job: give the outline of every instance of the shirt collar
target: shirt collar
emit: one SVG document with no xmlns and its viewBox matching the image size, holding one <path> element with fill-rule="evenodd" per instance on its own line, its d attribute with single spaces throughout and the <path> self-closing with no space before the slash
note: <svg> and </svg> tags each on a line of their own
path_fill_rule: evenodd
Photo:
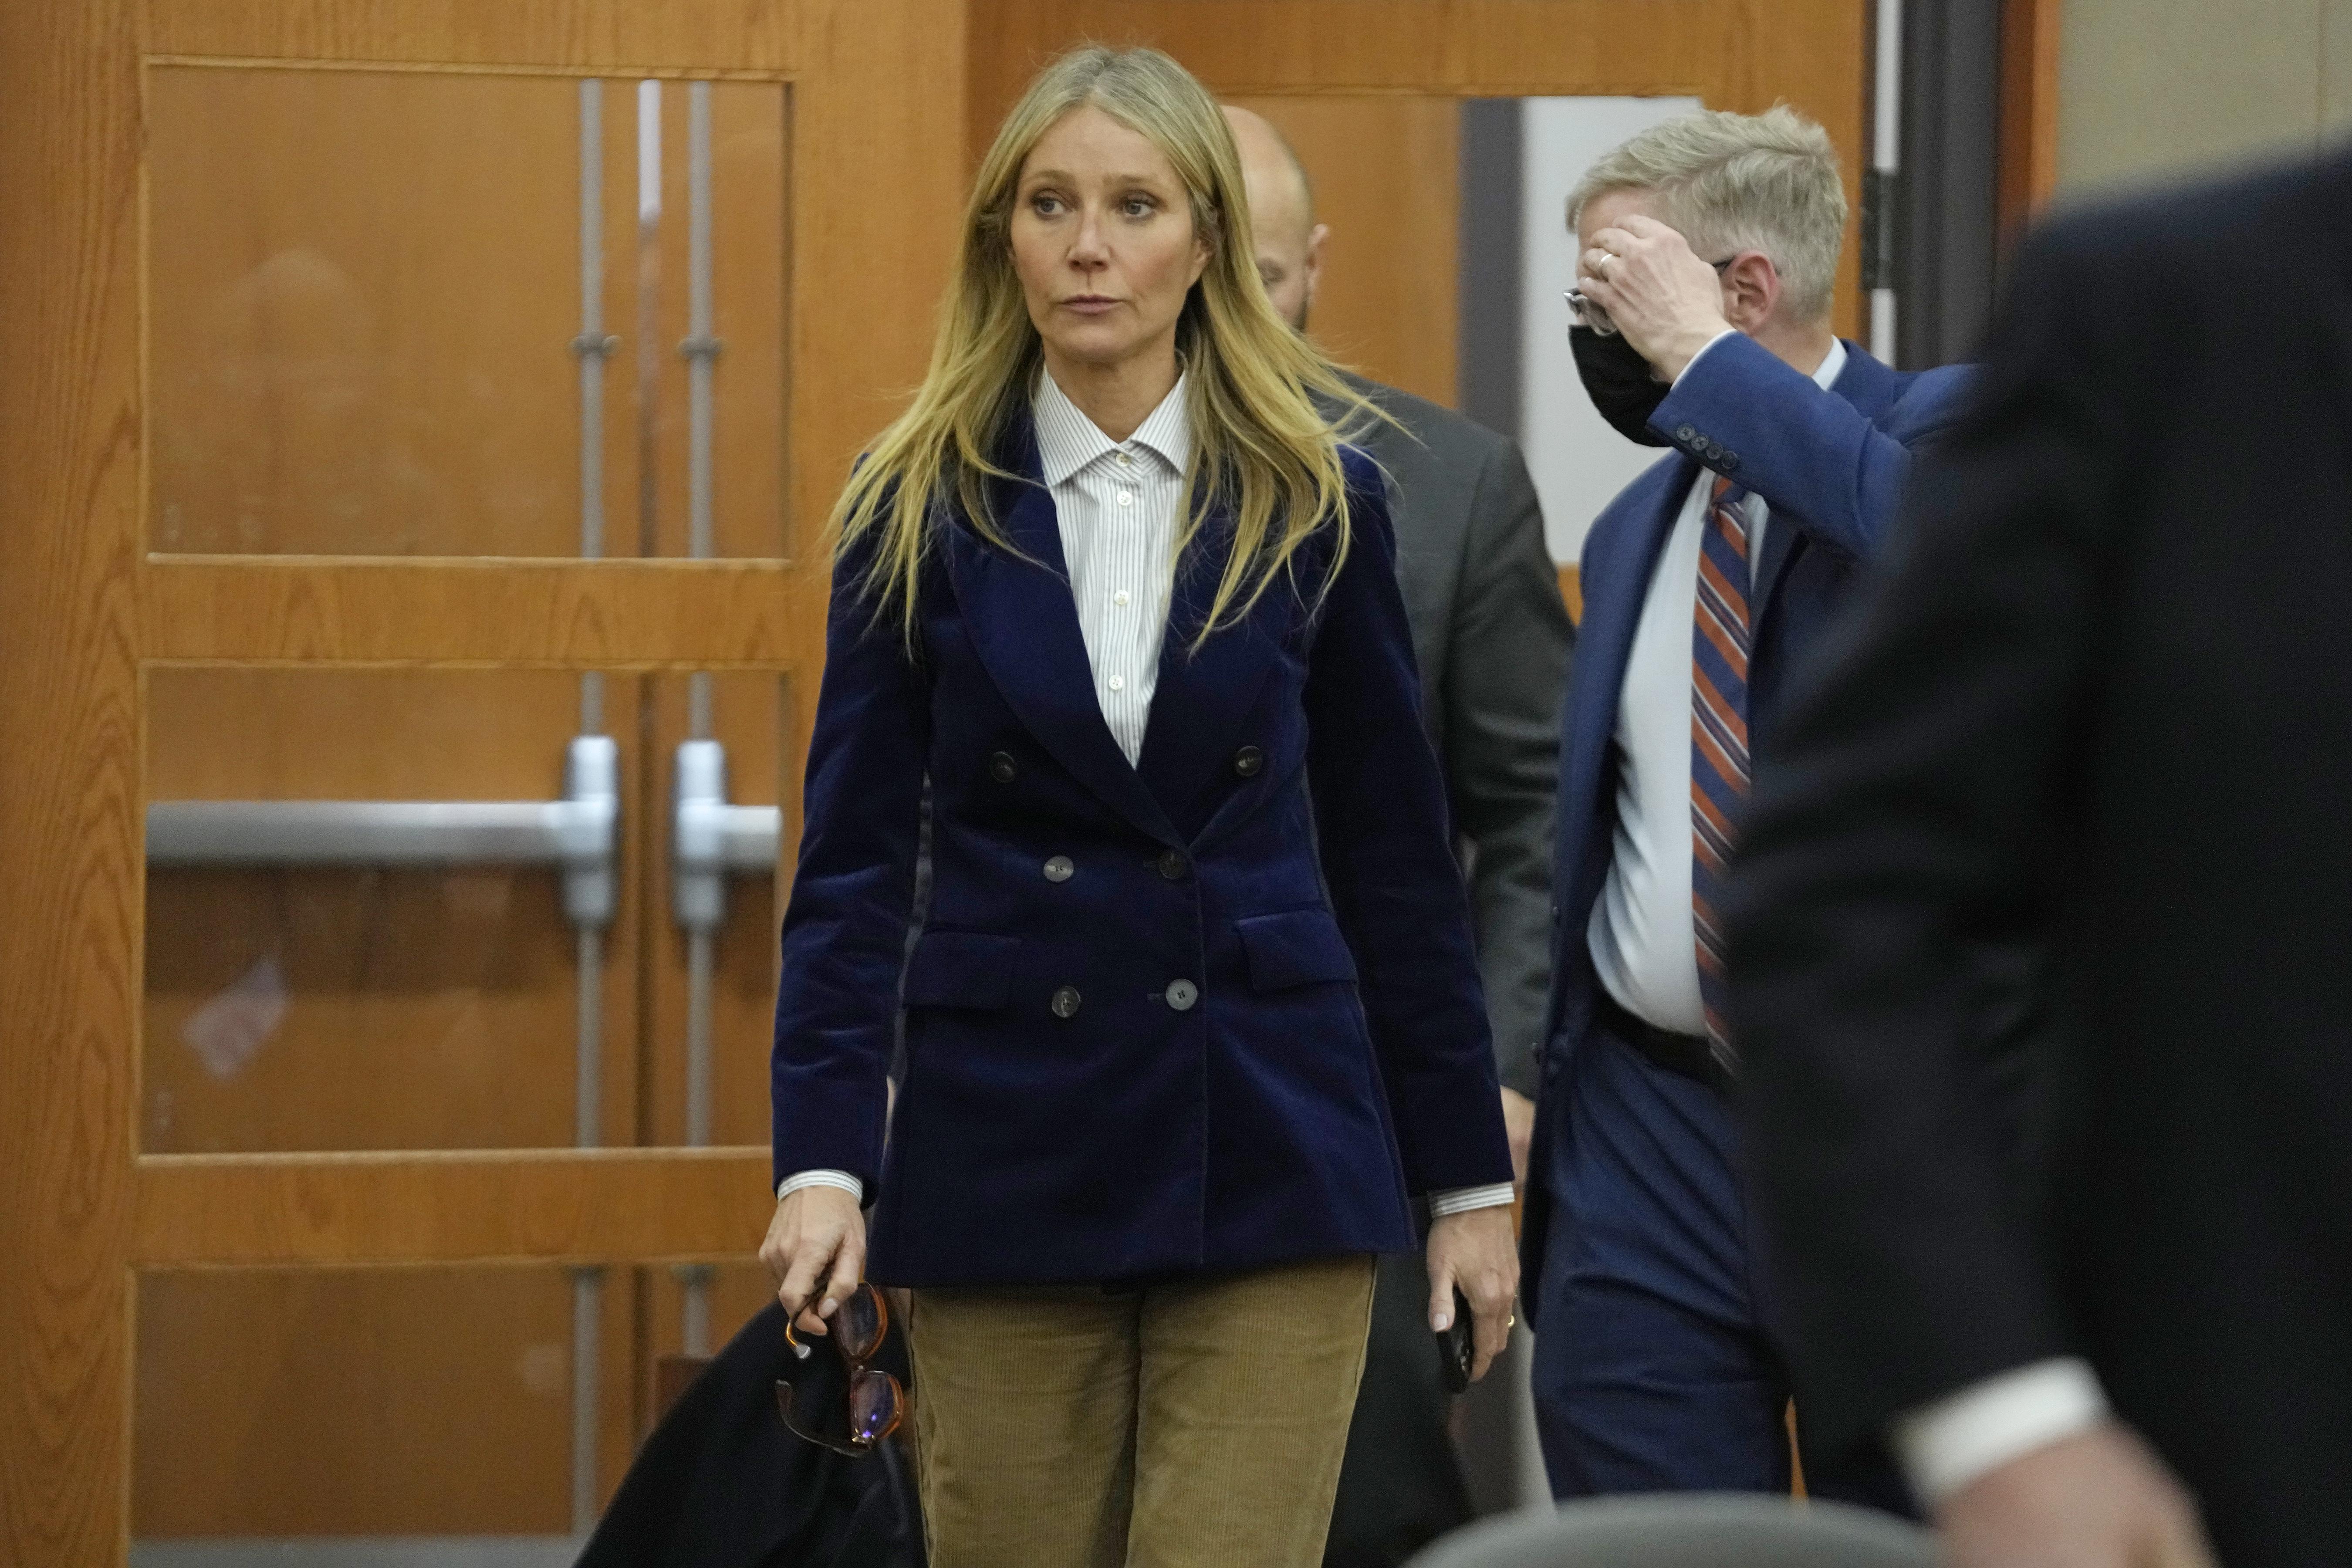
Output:
<svg viewBox="0 0 2352 1568">
<path fill-rule="evenodd" d="M 1180 475 L 1188 464 L 1192 442 L 1187 408 L 1187 375 L 1181 373 L 1167 395 L 1124 444 L 1110 439 L 1063 392 L 1049 373 L 1041 369 L 1032 401 L 1043 478 L 1049 488 L 1060 484 L 1102 457 L 1125 447 L 1143 447 L 1156 454 Z"/>
<path fill-rule="evenodd" d="M 1841 340 L 1833 338 L 1832 347 L 1811 377 L 1823 391 L 1832 390 L 1835 382 L 1845 367 L 1849 356 L 1844 342 Z"/>
</svg>

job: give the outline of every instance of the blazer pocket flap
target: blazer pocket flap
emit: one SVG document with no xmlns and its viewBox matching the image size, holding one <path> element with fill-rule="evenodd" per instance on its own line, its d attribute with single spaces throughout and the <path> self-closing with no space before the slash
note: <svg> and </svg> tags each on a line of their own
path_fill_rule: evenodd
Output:
<svg viewBox="0 0 2352 1568">
<path fill-rule="evenodd" d="M 1358 976 L 1352 955 L 1333 916 L 1326 910 L 1311 909 L 1246 917 L 1235 922 L 1247 959 L 1253 989 L 1263 992 L 1316 984 L 1355 982 Z"/>
<path fill-rule="evenodd" d="M 1023 942 L 1020 937 L 966 931 L 935 931 L 923 933 L 917 941 L 908 964 L 904 984 L 904 1000 L 907 1005 L 983 1009 L 1005 1006 L 1011 999 L 1014 960 Z"/>
</svg>

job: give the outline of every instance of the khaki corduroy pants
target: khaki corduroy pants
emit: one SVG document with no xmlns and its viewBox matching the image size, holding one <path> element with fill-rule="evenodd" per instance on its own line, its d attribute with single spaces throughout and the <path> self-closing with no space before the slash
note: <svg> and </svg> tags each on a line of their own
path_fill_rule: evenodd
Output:
<svg viewBox="0 0 2352 1568">
<path fill-rule="evenodd" d="M 1374 1274 L 1372 1258 L 1356 1256 L 1111 1295 L 1095 1288 L 916 1289 L 909 1315 L 922 1494 L 933 1568 L 1318 1568 L 1365 1356 Z"/>
</svg>

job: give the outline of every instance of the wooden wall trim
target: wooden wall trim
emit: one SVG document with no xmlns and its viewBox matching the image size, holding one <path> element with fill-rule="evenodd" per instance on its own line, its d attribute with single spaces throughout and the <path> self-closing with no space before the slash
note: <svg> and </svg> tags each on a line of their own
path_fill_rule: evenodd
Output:
<svg viewBox="0 0 2352 1568">
<path fill-rule="evenodd" d="M 437 560 L 156 557 L 140 574 L 143 652 L 159 660 L 437 666 L 526 665 L 607 668 L 793 668 L 823 651 L 808 630 L 811 616 L 822 626 L 824 588 L 814 573 L 775 562 Z"/>
<path fill-rule="evenodd" d="M 2003 236 L 2010 236 L 2049 201 L 2056 184 L 2059 45 L 2062 10 L 2058 0 L 2001 0 L 1997 224 Z"/>
<path fill-rule="evenodd" d="M 516 1262 L 577 1264 L 745 1261 L 771 1211 L 768 1149 L 754 1148 L 536 1150 L 491 1152 L 148 1156 L 138 1161 L 131 1261 L 142 1268 Z"/>
<path fill-rule="evenodd" d="M 799 12 L 824 7 L 764 4 L 744 5 L 649 5 L 638 0 L 500 0 L 497 4 L 449 5 L 444 0 L 380 0 L 362 5 L 341 0 L 144 0 L 142 41 L 148 54 L 416 63 L 419 38 L 431 38 L 436 61 L 457 65 L 523 65 L 625 73 L 640 68 L 700 70 L 719 63 L 754 71 L 790 71 L 802 56 Z"/>
<path fill-rule="evenodd" d="M 6 169 L 8 220 L 0 226 L 0 340 L 10 346 L 0 384 L 0 816 L 10 834 L 0 871 L 0 1563 L 120 1563 L 126 1548 L 129 1372 L 127 1243 L 134 1096 L 135 961 L 141 923 L 135 567 L 140 491 L 137 280 L 139 132 L 131 7 L 125 0 L 85 0 L 70 5 L 0 5 L 0 169 Z"/>
<path fill-rule="evenodd" d="M 1454 96 L 1697 95 L 1711 107 L 1757 113 L 1783 100 L 1822 122 L 1842 153 L 1850 204 L 1859 205 L 1861 170 L 1866 165 L 1864 72 L 1869 16 L 1864 0 L 1793 5 L 1780 0 L 970 0 L 967 165 L 976 164 L 1003 117 L 1046 57 L 1083 40 L 1162 47 L 1223 96 L 1406 93 Z M 1849 336 L 1862 329 L 1858 234 L 1850 224 L 1838 276 L 1837 330 Z"/>
</svg>

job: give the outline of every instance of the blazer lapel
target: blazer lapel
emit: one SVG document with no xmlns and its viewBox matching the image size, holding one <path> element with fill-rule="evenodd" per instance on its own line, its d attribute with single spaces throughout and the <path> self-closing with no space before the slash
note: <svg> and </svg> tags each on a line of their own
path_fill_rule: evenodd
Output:
<svg viewBox="0 0 2352 1568">
<path fill-rule="evenodd" d="M 1568 712 L 1568 747 L 1563 762 L 1561 822 L 1599 822 L 1602 805 L 1600 798 L 1632 647 L 1657 563 L 1699 471 L 1696 461 L 1684 458 L 1655 470 L 1657 492 L 1630 521 L 1638 531 L 1604 574 L 1597 573 L 1584 581 L 1585 612 L 1579 634 Z M 1562 872 L 1572 870 L 1570 855 L 1582 856 L 1584 846 L 1570 846 L 1563 836 L 1560 850 Z"/>
<path fill-rule="evenodd" d="M 1181 844 L 1166 815 L 1108 731 L 1095 692 L 1051 495 L 1042 479 L 1034 431 L 1024 415 L 1003 458 L 1018 482 L 997 487 L 1000 525 L 1024 560 L 1007 553 L 960 527 L 949 552 L 959 603 L 975 650 L 1007 702 L 1035 738 L 1065 768 L 1137 827 L 1164 843 Z"/>
<path fill-rule="evenodd" d="M 1284 581 L 1271 584 L 1242 623 L 1225 626 L 1196 648 L 1193 643 L 1209 615 L 1231 538 L 1231 515 L 1220 510 L 1207 517 L 1176 565 L 1153 700 L 1139 764 L 1143 783 L 1181 829 L 1197 835 L 1202 826 L 1191 809 L 1248 738 L 1241 732 L 1276 665 L 1296 602 Z"/>
<path fill-rule="evenodd" d="M 1875 424 L 1881 414 L 1893 403 L 1905 377 L 1850 341 L 1845 342 L 1847 360 L 1830 390 L 1852 404 L 1864 417 Z M 1763 555 L 1756 577 L 1750 622 L 1759 625 L 1775 593 L 1801 529 L 1776 521 L 1767 525 Z"/>
</svg>

